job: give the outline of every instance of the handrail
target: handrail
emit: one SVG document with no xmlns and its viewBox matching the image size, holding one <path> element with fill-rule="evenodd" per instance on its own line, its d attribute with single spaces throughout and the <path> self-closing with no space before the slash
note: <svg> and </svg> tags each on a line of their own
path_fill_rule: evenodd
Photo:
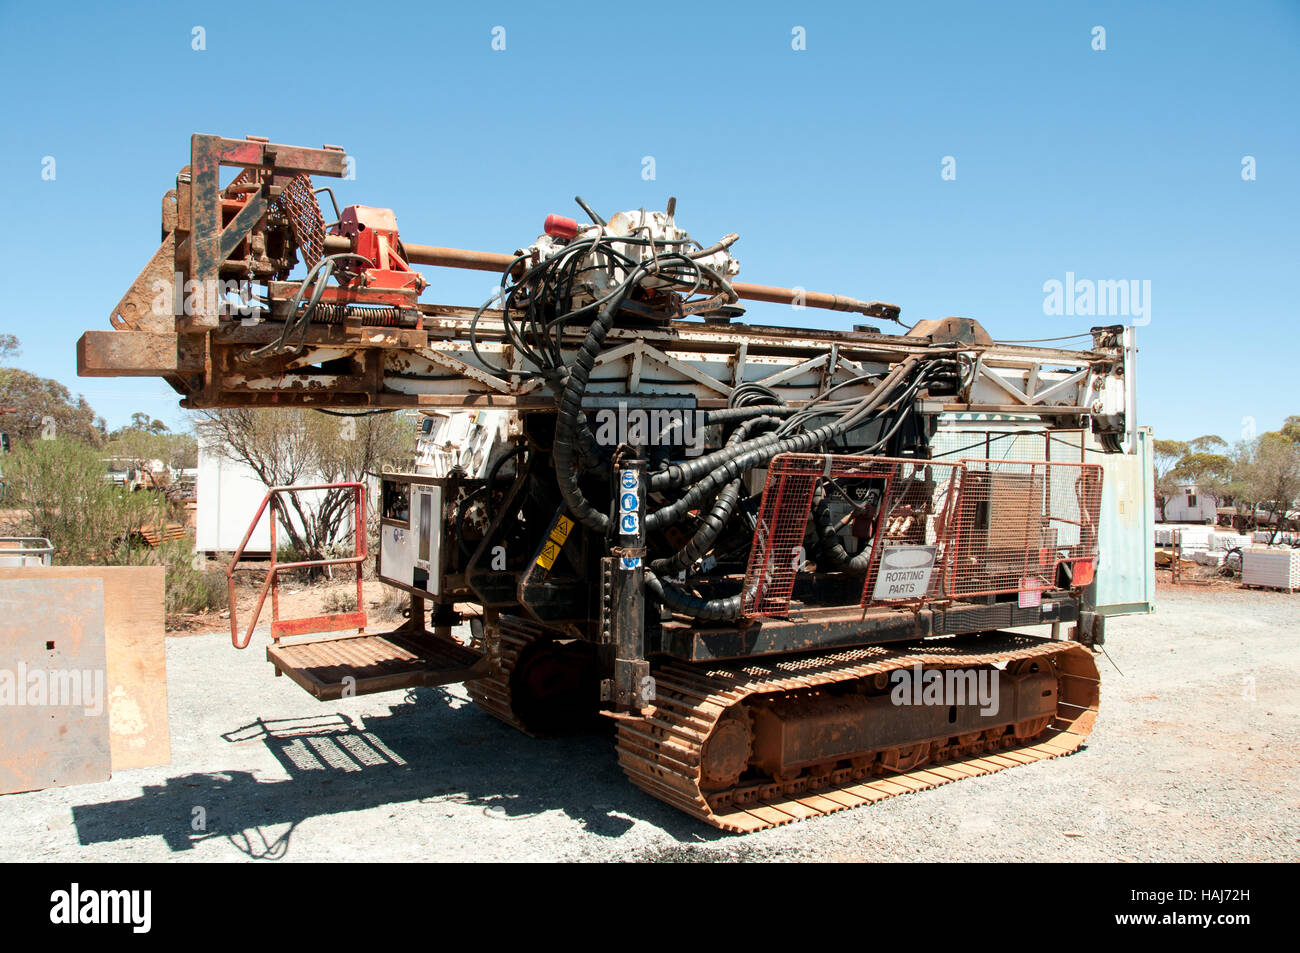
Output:
<svg viewBox="0 0 1300 953">
<path fill-rule="evenodd" d="M 41 565 L 47 566 L 51 565 L 54 548 L 49 538 L 30 536 L 2 536 L 0 540 L 0 560 L 16 558 L 20 560 L 19 565 L 27 565 L 26 559 L 30 557 L 40 557 Z M 26 544 L 36 543 L 42 545 L 30 546 Z M 6 564 L 0 561 L 0 565 Z"/>
<path fill-rule="evenodd" d="M 362 565 L 366 557 L 366 488 L 364 482 L 348 481 L 331 483 L 277 486 L 269 488 L 227 568 L 232 644 L 236 649 L 244 649 L 249 645 L 269 591 L 272 597 L 272 640 L 278 642 L 282 634 L 300 634 L 354 626 L 365 629 L 366 615 L 363 605 Z M 353 525 L 354 551 L 353 556 L 282 563 L 277 563 L 277 502 L 280 494 L 333 489 L 351 489 L 353 493 L 354 515 Z M 278 574 L 283 571 L 346 564 L 355 564 L 357 573 L 357 610 L 350 613 L 341 613 L 296 620 L 280 620 L 278 602 Z M 270 509 L 270 565 L 246 633 L 240 641 L 234 579 L 237 566 L 268 505 Z"/>
</svg>

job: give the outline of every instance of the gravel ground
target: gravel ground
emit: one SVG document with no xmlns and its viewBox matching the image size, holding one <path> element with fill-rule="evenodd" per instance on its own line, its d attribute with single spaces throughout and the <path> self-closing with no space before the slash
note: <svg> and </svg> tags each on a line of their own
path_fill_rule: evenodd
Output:
<svg viewBox="0 0 1300 953">
<path fill-rule="evenodd" d="M 743 838 L 714 831 L 641 793 L 622 778 L 608 735 L 536 742 L 479 713 L 460 686 L 318 703 L 286 678 L 274 678 L 260 650 L 234 651 L 224 633 L 168 639 L 173 765 L 121 772 L 109 782 L 0 797 L 0 861 L 688 860 L 1275 861 L 1300 859 L 1300 594 L 1162 588 L 1158 613 L 1111 622 L 1102 670 L 1101 718 L 1081 752 Z"/>
</svg>

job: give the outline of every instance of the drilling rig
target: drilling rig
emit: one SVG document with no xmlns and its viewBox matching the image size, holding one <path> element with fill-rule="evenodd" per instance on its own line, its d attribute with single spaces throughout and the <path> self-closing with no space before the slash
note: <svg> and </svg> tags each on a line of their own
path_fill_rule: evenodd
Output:
<svg viewBox="0 0 1300 953">
<path fill-rule="evenodd" d="M 1109 616 L 1150 608 L 1150 439 L 1135 423 L 1134 329 L 1093 327 L 1087 350 L 997 341 L 974 319 L 949 317 L 906 325 L 896 304 L 740 282 L 735 233 L 705 244 L 679 226 L 675 204 L 603 215 L 578 198 L 581 218 L 550 214 L 537 238 L 506 254 L 406 243 L 392 210 L 338 203 L 315 179 L 344 175 L 345 152 L 195 134 L 190 159 L 163 200 L 161 246 L 109 317 L 113 330 L 87 331 L 78 343 L 79 374 L 162 376 L 188 408 L 307 407 L 342 413 L 417 411 L 424 415 L 414 463 L 380 478 L 378 578 L 410 595 L 410 621 L 394 633 L 365 632 L 365 614 L 327 617 L 310 626 L 273 622 L 267 659 L 318 697 L 463 682 L 480 709 L 536 737 L 611 725 L 619 763 L 637 787 L 720 829 L 744 833 L 1077 751 L 1093 727 L 1100 699 L 1096 652 Z M 416 266 L 493 271 L 499 290 L 484 304 L 438 305 L 419 300 L 431 284 Z M 744 302 L 755 300 L 853 314 L 842 329 L 815 330 L 746 323 Z M 452 638 L 465 621 L 473 640 Z M 366 487 L 356 487 L 362 525 Z"/>
</svg>

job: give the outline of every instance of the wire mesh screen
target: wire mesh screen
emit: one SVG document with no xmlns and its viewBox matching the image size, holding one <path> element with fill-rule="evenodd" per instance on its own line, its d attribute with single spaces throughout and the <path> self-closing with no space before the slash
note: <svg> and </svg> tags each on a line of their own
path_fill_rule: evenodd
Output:
<svg viewBox="0 0 1300 953">
<path fill-rule="evenodd" d="M 807 569 L 807 546 L 818 545 L 818 571 L 846 570 L 866 573 L 859 604 L 903 606 L 940 598 L 959 598 L 1055 588 L 1059 563 L 1097 557 L 1102 473 L 1100 465 L 1034 460 L 966 459 L 952 462 L 809 454 L 782 454 L 769 465 L 742 595 L 743 614 L 749 617 L 788 615 L 800 573 Z M 853 541 L 858 551 L 849 552 L 845 542 Z"/>
<path fill-rule="evenodd" d="M 937 460 L 957 461 L 972 459 L 1070 462 L 1084 462 L 1083 432 L 1078 430 L 1061 430 L 1045 431 L 979 429 L 968 426 L 956 429 L 941 428 L 931 438 L 931 458 Z"/>
<path fill-rule="evenodd" d="M 963 459 L 955 509 L 949 527 L 949 550 L 945 568 L 944 594 L 951 598 L 1053 588 L 1058 563 L 1079 558 L 1095 558 L 1098 551 L 1098 527 L 1102 482 L 1101 466 L 1059 462 Z"/>
<path fill-rule="evenodd" d="M 781 454 L 769 466 L 742 595 L 743 614 L 750 617 L 787 615 L 799 573 L 805 569 L 810 515 L 816 519 L 815 532 L 821 541 L 821 569 L 847 568 L 867 571 L 861 602 L 887 601 L 893 604 L 919 602 L 933 593 L 940 582 L 946 523 L 950 513 L 960 467 L 954 463 L 816 454 Z M 886 556 L 888 580 L 879 580 L 882 554 Z M 858 549 L 849 553 L 846 543 Z"/>
</svg>

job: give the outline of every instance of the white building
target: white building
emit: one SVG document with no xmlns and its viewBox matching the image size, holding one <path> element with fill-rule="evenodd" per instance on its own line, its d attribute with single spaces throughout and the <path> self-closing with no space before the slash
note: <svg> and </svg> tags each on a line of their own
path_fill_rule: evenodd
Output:
<svg viewBox="0 0 1300 953">
<path fill-rule="evenodd" d="M 1163 508 L 1157 507 L 1157 521 L 1172 523 L 1196 523 L 1215 524 L 1219 502 L 1216 497 L 1208 493 L 1200 492 L 1195 483 L 1179 484 L 1178 490 L 1168 497 Z"/>
<path fill-rule="evenodd" d="M 231 460 L 205 443 L 200 428 L 199 439 L 196 498 L 196 551 L 207 554 L 231 554 L 238 548 L 268 490 L 267 486 L 247 464 Z M 258 558 L 270 555 L 269 506 L 258 522 L 245 549 L 245 555 Z M 299 494 L 304 510 L 310 512 L 324 495 L 319 490 Z M 350 540 L 352 520 L 350 506 L 343 525 L 341 540 Z M 377 504 L 373 494 L 378 485 L 376 480 L 373 486 L 367 488 L 367 508 L 372 509 Z M 282 525 L 277 527 L 277 543 L 282 549 L 289 541 Z M 318 478 L 300 480 L 304 484 L 324 482 Z M 295 525 L 301 525 L 296 516 L 289 510 Z"/>
</svg>

